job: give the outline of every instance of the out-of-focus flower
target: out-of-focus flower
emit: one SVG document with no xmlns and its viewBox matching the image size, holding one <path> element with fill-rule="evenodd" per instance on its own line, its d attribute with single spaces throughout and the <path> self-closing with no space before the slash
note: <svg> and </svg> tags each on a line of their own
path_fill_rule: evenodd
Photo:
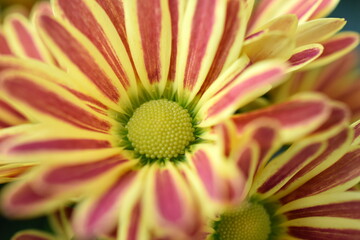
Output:
<svg viewBox="0 0 360 240">
<path fill-rule="evenodd" d="M 0 90 L 2 95 L 34 123 L 0 130 L 0 159 L 6 163 L 41 163 L 19 181 L 7 187 L 3 194 L 2 203 L 5 214 L 15 217 L 27 217 L 48 212 L 74 199 L 80 202 L 76 207 L 73 223 L 77 236 L 84 238 L 107 235 L 118 228 L 119 239 L 195 238 L 201 229 L 202 218 L 214 210 L 205 204 L 210 199 L 205 189 L 220 191 L 224 197 L 236 197 L 243 193 L 243 175 L 235 173 L 224 164 L 219 168 L 194 163 L 194 148 L 213 140 L 212 126 L 232 116 L 234 112 L 281 83 L 285 74 L 312 62 L 318 65 L 334 58 L 354 47 L 358 41 L 356 33 L 332 37 L 343 25 L 343 20 L 334 20 L 336 27 L 327 27 L 320 21 L 322 33 L 311 41 L 307 36 L 319 24 L 310 21 L 305 30 L 298 29 L 297 21 L 306 22 L 316 11 L 334 7 L 334 1 L 316 1 L 300 12 L 297 7 L 302 1 L 296 1 L 282 9 L 270 4 L 262 12 L 274 11 L 274 17 L 280 17 L 262 27 L 260 10 L 263 3 L 258 6 L 248 26 L 254 1 L 224 0 L 170 1 L 57 0 L 52 3 L 55 17 L 43 10 L 35 14 L 35 23 L 42 39 L 60 67 L 28 58 L 0 57 Z M 266 117 L 277 121 L 280 127 L 278 131 L 284 141 L 291 142 L 311 133 L 331 117 L 332 104 L 326 97 L 310 94 L 304 94 L 282 104 L 258 111 L 234 116 L 233 120 L 239 128 L 258 118 Z M 226 183 L 222 186 L 208 184 L 202 176 L 215 172 L 226 173 L 230 175 L 221 175 Z M 296 43 L 298 37 L 305 38 L 302 42 Z M 275 41 L 285 47 L 274 46 Z M 245 40 L 246 31 L 251 35 Z M 249 30 L 250 24 L 255 30 Z"/>
<path fill-rule="evenodd" d="M 37 60 L 55 64 L 53 59 L 47 50 L 33 26 L 25 16 L 18 12 L 13 12 L 6 16 L 0 30 L 0 55 L 6 55 L 21 58 L 32 58 Z M 0 95 L 0 129 L 23 124 L 29 122 L 26 116 L 20 113 L 4 96 Z M 22 164 L 14 163 L 16 164 L 0 164 L 0 183 L 11 181 L 32 166 L 32 163 Z M 43 2 L 36 5 L 33 10 L 33 13 L 29 14 L 31 19 L 34 12 L 50 12 L 51 9 L 48 3 Z"/>
<path fill-rule="evenodd" d="M 71 210 L 70 208 L 61 208 L 61 209 L 49 215 L 49 221 L 51 229 L 53 233 L 52 234 L 43 231 L 32 229 L 23 230 L 15 234 L 10 240 L 67 240 L 74 239 L 74 233 L 71 226 L 70 222 Z"/>
<path fill-rule="evenodd" d="M 276 102 L 288 100 L 288 97 L 299 92 L 308 91 L 317 91 L 325 94 L 331 98 L 345 103 L 349 107 L 355 120 L 360 118 L 360 67 L 357 52 L 354 51 L 332 63 L 323 67 L 306 71 L 302 71 L 292 74 L 287 82 L 282 85 L 271 94 L 272 97 Z"/>
<path fill-rule="evenodd" d="M 201 162 L 205 166 L 224 156 L 226 150 L 228 158 L 224 160 L 243 175 L 246 180 L 243 195 L 239 200 L 231 196 L 230 201 L 225 201 L 221 198 L 214 198 L 213 204 L 222 204 L 223 209 L 209 222 L 208 239 L 236 240 L 241 239 L 263 240 L 272 239 L 356 239 L 360 237 L 360 219 L 359 215 L 360 201 L 360 193 L 355 191 L 346 191 L 360 181 L 360 121 L 348 128 L 349 114 L 342 105 L 334 104 L 331 118 L 306 138 L 286 146 L 282 145 L 283 141 L 277 123 L 260 119 L 244 128 L 240 128 L 232 123 L 217 127 L 221 144 L 218 149 L 213 147 L 200 149 L 194 153 L 195 162 Z M 209 184 L 215 179 L 219 180 L 216 175 L 203 175 Z"/>
</svg>

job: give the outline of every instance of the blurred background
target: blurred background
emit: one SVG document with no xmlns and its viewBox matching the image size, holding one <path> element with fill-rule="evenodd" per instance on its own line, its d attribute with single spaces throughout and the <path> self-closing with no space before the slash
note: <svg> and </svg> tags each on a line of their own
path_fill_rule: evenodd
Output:
<svg viewBox="0 0 360 240">
<path fill-rule="evenodd" d="M 16 232 L 20 230 L 31 228 L 37 229 L 41 229 L 47 231 L 51 231 L 46 218 L 40 218 L 28 220 L 21 220 L 11 221 L 4 218 L 0 215 L 0 240 L 6 240 L 10 239 L 12 235 Z M 348 21 L 344 29 L 344 30 L 348 30 L 360 32 L 360 0 L 342 0 L 337 9 L 329 16 L 334 17 L 344 18 Z M 25 6 L 28 10 L 37 0 L 0 0 L 0 16 L 10 7 L 19 4 Z M 358 49 L 360 50 L 359 46 Z"/>
</svg>

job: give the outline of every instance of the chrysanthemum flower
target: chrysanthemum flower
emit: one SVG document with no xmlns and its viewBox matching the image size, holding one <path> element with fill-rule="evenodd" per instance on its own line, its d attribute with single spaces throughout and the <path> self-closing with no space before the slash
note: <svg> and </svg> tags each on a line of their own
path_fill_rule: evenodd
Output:
<svg viewBox="0 0 360 240">
<path fill-rule="evenodd" d="M 246 180 L 243 195 L 239 198 L 232 195 L 227 199 L 221 198 L 219 194 L 212 189 L 208 192 L 216 197 L 214 204 L 222 203 L 222 210 L 209 222 L 207 239 L 235 240 L 302 239 L 360 239 L 360 219 L 359 215 L 360 201 L 360 193 L 355 191 L 351 192 L 346 191 L 355 185 L 360 179 L 360 122 L 355 123 L 352 127 L 348 127 L 349 114 L 342 105 L 334 104 L 332 110 L 332 118 L 306 138 L 288 145 L 282 145 L 281 130 L 275 121 L 272 125 L 269 119 L 255 121 L 243 128 L 230 123 L 217 127 L 222 144 L 217 149 L 213 147 L 198 149 L 193 156 L 195 162 L 201 162 L 203 166 L 211 165 L 216 159 L 223 158 L 227 165 L 232 165 L 234 174 L 242 174 Z M 214 173 L 202 176 L 210 183 L 216 179 L 220 182 L 221 177 Z M 225 164 L 218 160 L 218 165 Z"/>
<path fill-rule="evenodd" d="M 355 120 L 360 118 L 360 103 L 359 99 L 360 91 L 360 73 L 358 57 L 358 52 L 354 51 L 349 54 L 330 64 L 323 67 L 305 71 L 301 71 L 291 75 L 288 81 L 272 93 L 273 100 L 277 102 L 286 100 L 290 96 L 299 92 L 306 91 L 317 91 L 325 94 L 331 98 L 345 103 L 349 107 Z"/>
<path fill-rule="evenodd" d="M 285 50 L 288 56 L 264 52 L 261 58 L 248 57 L 251 51 L 263 49 L 259 41 L 267 34 L 252 37 L 251 41 L 257 45 L 246 45 L 244 38 L 253 2 L 241 0 L 171 1 L 57 0 L 53 2 L 54 17 L 45 11 L 37 14 L 35 21 L 41 37 L 60 67 L 29 59 L 0 56 L 0 92 L 34 123 L 6 129 L 0 132 L 0 160 L 9 163 L 41 163 L 20 181 L 9 186 L 3 193 L 3 211 L 11 217 L 26 217 L 45 213 L 73 200 L 81 202 L 76 208 L 73 225 L 79 237 L 91 237 L 110 234 L 118 227 L 118 238 L 155 239 L 163 237 L 192 238 L 200 228 L 202 217 L 213 209 L 203 204 L 209 198 L 204 189 L 210 185 L 200 175 L 223 170 L 193 164 L 193 149 L 212 140 L 211 127 L 229 117 L 237 110 L 282 82 L 284 74 L 311 62 L 321 55 L 323 47 L 311 45 L 310 55 L 308 45 L 299 50 Z M 328 119 L 331 105 L 325 97 L 307 94 L 271 108 L 248 114 L 240 114 L 234 118 L 238 125 L 266 116 L 280 121 L 282 138 L 292 141 L 312 132 Z M 217 189 L 225 194 L 242 194 L 242 175 L 235 175 L 231 181 Z M 306 21 L 302 13 L 291 9 L 280 10 L 279 14 L 294 13 Z M 325 29 L 323 40 L 337 31 Z M 350 48 L 357 42 L 356 35 L 350 35 Z M 314 12 L 312 8 L 305 11 L 309 17 Z M 267 29 L 282 25 L 271 23 Z"/>
</svg>

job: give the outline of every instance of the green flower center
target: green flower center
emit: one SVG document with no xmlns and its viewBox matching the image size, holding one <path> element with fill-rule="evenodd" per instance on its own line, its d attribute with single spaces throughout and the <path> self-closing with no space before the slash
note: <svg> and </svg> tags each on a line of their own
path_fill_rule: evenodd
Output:
<svg viewBox="0 0 360 240">
<path fill-rule="evenodd" d="M 192 124 L 192 119 L 188 111 L 175 102 L 164 99 L 147 101 L 136 109 L 126 126 L 128 132 L 127 136 L 135 152 L 147 158 L 156 159 L 168 159 L 177 158 L 179 155 L 184 154 L 186 149 L 191 142 L 195 140 L 194 132 L 194 128 Z"/>
<path fill-rule="evenodd" d="M 262 204 L 246 202 L 238 209 L 222 214 L 219 221 L 215 222 L 214 228 L 215 232 L 214 235 L 214 239 L 225 240 L 267 240 L 271 232 L 271 222 L 270 217 L 268 213 Z"/>
</svg>

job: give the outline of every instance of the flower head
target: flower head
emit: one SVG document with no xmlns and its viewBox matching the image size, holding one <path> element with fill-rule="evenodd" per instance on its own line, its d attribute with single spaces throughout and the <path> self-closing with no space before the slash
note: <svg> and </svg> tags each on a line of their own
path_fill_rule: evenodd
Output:
<svg viewBox="0 0 360 240">
<path fill-rule="evenodd" d="M 335 239 L 338 235 L 343 239 L 357 238 L 360 234 L 358 210 L 360 206 L 360 193 L 346 191 L 358 183 L 360 176 L 359 121 L 350 128 L 346 125 L 350 116 L 340 104 L 334 104 L 332 110 L 331 116 L 328 121 L 307 137 L 290 145 L 284 145 L 281 136 L 281 131 L 278 127 L 276 122 L 272 125 L 268 119 L 256 121 L 241 130 L 231 123 L 226 124 L 217 130 L 221 132 L 223 145 L 216 149 L 200 149 L 194 155 L 203 162 L 208 162 L 210 158 L 218 158 L 220 152 L 226 149 L 226 145 L 235 145 L 239 142 L 247 143 L 231 150 L 226 161 L 243 174 L 246 180 L 241 197 L 237 199 L 233 197 L 227 201 L 221 200 L 223 209 L 216 214 L 209 224 L 208 239 L 254 239 L 258 240 L 277 239 L 309 239 L 309 237 L 317 239 Z"/>
<path fill-rule="evenodd" d="M 302 44 L 296 49 L 295 38 L 303 35 L 280 28 L 291 19 L 290 29 L 296 30 L 297 20 L 305 21 L 314 13 L 315 7 L 298 12 L 295 6 L 277 12 L 276 16 L 291 13 L 296 14 L 273 20 L 247 39 L 248 23 L 254 2 L 242 0 L 180 1 L 150 0 L 144 1 L 82 0 L 54 0 L 52 4 L 53 14 L 48 11 L 40 11 L 35 14 L 34 21 L 42 40 L 55 61 L 50 64 L 29 58 L 23 59 L 6 56 L 0 57 L 0 93 L 32 122 L 0 131 L 0 160 L 6 163 L 27 163 L 39 165 L 4 190 L 2 201 L 4 212 L 11 217 L 27 217 L 45 213 L 72 201 L 77 201 L 73 222 L 77 236 L 84 238 L 110 235 L 118 229 L 119 239 L 194 238 L 200 234 L 203 217 L 214 211 L 211 206 L 202 204 L 221 192 L 221 198 L 239 197 L 243 192 L 243 175 L 223 165 L 218 169 L 210 163 L 196 161 L 195 148 L 214 140 L 212 127 L 230 117 L 238 110 L 282 82 L 286 73 L 299 68 L 322 56 L 323 45 Z M 264 116 L 280 121 L 283 140 L 290 142 L 311 133 L 326 121 L 330 113 L 331 105 L 326 98 L 306 93 L 284 104 L 252 113 L 233 116 L 239 127 Z M 226 183 L 221 186 L 206 180 L 209 173 L 228 172 L 230 177 L 221 175 Z M 325 41 L 341 28 L 339 23 L 335 29 L 326 29 L 316 42 Z M 357 41 L 357 34 L 347 35 L 346 49 L 354 47 Z M 280 39 L 288 47 L 284 49 L 274 48 L 275 39 Z M 296 118 L 284 117 L 284 114 L 297 114 Z M 339 51 L 328 53 L 333 58 Z M 317 8 L 325 7 L 317 1 Z M 255 14 L 251 21 L 260 17 Z M 253 55 L 255 50 L 262 54 Z"/>
</svg>

